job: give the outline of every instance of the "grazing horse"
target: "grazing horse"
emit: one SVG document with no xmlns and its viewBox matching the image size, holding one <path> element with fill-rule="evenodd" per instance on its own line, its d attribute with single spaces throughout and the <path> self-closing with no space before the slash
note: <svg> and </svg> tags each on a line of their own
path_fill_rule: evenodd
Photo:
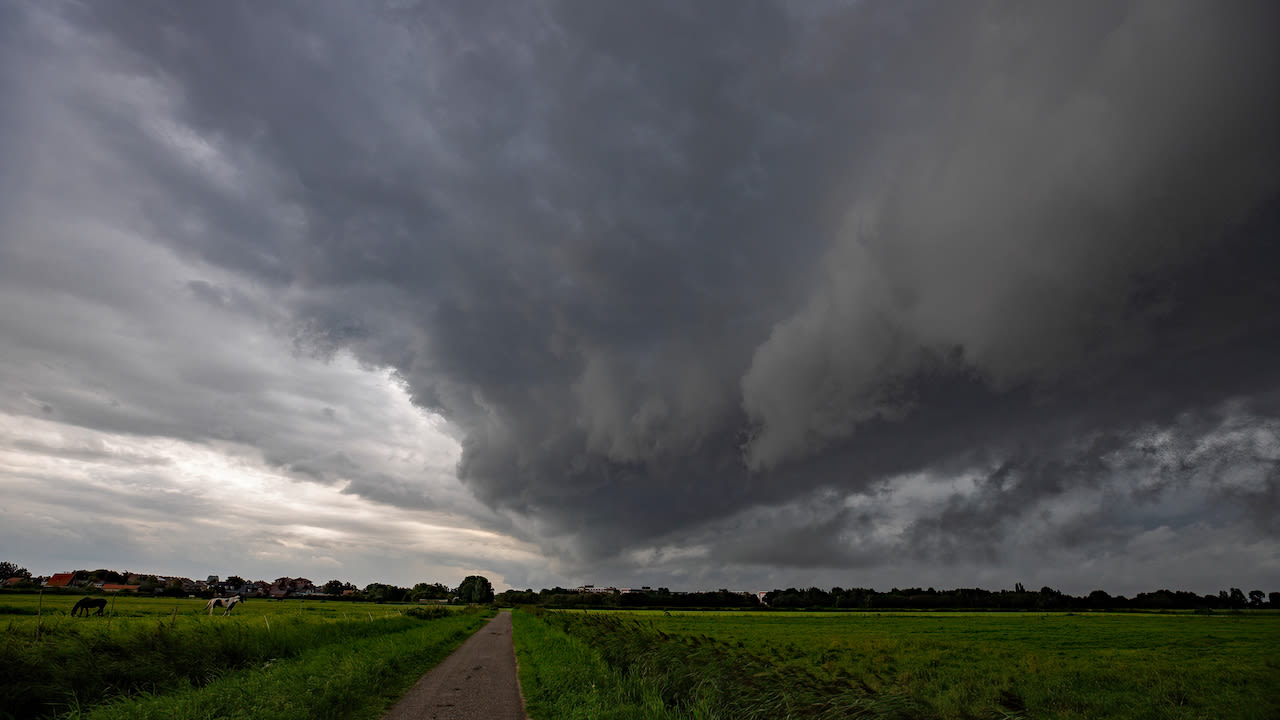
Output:
<svg viewBox="0 0 1280 720">
<path fill-rule="evenodd" d="M 71 616 L 81 616 L 88 617 L 91 609 L 96 609 L 95 615 L 102 616 L 107 603 L 106 599 L 100 598 L 83 597 L 74 606 L 71 612 Z"/>
<path fill-rule="evenodd" d="M 220 607 L 224 608 L 223 616 L 228 615 L 235 606 L 241 601 L 241 597 L 237 595 L 229 597 L 214 597 L 209 600 L 206 606 L 206 608 L 211 616 L 215 608 Z"/>
</svg>

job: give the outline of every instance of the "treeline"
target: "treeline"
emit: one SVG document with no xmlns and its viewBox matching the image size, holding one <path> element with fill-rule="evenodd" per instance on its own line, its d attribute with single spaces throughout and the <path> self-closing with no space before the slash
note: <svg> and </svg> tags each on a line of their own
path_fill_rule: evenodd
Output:
<svg viewBox="0 0 1280 720">
<path fill-rule="evenodd" d="M 350 594 L 351 599 L 379 602 L 399 602 L 435 600 L 467 604 L 481 604 L 493 602 L 494 594 L 491 582 L 485 576 L 467 576 L 456 589 L 437 583 L 420 583 L 411 588 L 379 583 L 372 583 L 359 592 Z"/>
<path fill-rule="evenodd" d="M 1012 590 L 991 591 L 979 588 L 965 588 L 939 591 L 932 588 L 892 589 L 886 593 L 864 588 L 822 590 L 818 588 L 775 590 L 765 595 L 765 604 L 775 609 L 953 609 L 1030 610 L 1141 609 L 1224 610 L 1280 608 L 1280 592 L 1273 592 L 1268 596 L 1258 589 L 1247 594 L 1235 587 L 1215 594 L 1201 595 L 1187 591 L 1172 591 L 1164 589 L 1138 594 L 1130 598 L 1096 590 L 1084 596 L 1073 596 L 1048 587 L 1029 592 L 1019 584 Z"/>
<path fill-rule="evenodd" d="M 724 590 L 701 592 L 673 592 L 665 588 L 650 591 L 608 592 L 583 592 L 579 590 L 556 587 L 539 591 L 527 590 L 508 590 L 496 595 L 494 602 L 503 605 L 534 605 L 553 609 L 582 608 L 728 608 L 754 609 L 761 607 L 757 595 Z"/>
<path fill-rule="evenodd" d="M 57 574 L 48 578 L 35 577 L 24 567 L 9 561 L 0 561 L 0 591 L 27 592 L 45 591 L 73 594 L 92 594 L 102 592 L 126 592 L 143 596 L 202 597 L 237 595 L 244 597 L 267 597 L 275 599 L 321 598 L 331 600 L 385 602 L 407 602 L 434 601 L 458 604 L 486 604 L 493 601 L 494 591 L 491 583 L 485 576 L 469 575 L 455 588 L 436 582 L 421 582 L 411 587 L 375 582 L 360 588 L 350 582 L 334 579 L 317 586 L 308 579 L 283 577 L 272 582 L 247 580 L 237 574 L 220 581 L 215 575 L 203 582 L 183 577 L 159 576 L 100 568 L 92 571 L 83 569 Z M 64 582 L 46 588 L 49 579 L 60 577 Z"/>
<path fill-rule="evenodd" d="M 774 590 L 764 594 L 763 601 L 755 594 L 726 591 L 678 593 L 663 588 L 647 591 L 584 592 L 560 587 L 540 590 L 508 590 L 495 596 L 495 602 L 504 605 L 530 605 L 556 609 L 625 608 L 688 609 L 869 610 L 997 610 L 1020 611 L 1055 610 L 1208 610 L 1280 609 L 1280 592 L 1243 591 L 1235 587 L 1215 594 L 1201 595 L 1187 591 L 1160 590 L 1137 594 L 1131 598 L 1096 590 L 1084 596 L 1074 596 L 1046 587 L 1030 592 L 1018 584 L 1015 589 L 993 591 L 977 588 L 943 590 L 912 588 L 881 592 L 867 588 L 818 588 Z"/>
</svg>

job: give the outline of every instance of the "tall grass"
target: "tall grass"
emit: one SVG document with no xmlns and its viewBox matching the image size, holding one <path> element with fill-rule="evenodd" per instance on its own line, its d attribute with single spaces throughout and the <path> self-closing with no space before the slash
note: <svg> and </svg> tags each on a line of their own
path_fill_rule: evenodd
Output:
<svg viewBox="0 0 1280 720">
<path fill-rule="evenodd" d="M 1096 718 L 1191 720 L 1201 718 L 1259 720 L 1280 719 L 1280 613 L 1232 616 L 1097 614 L 995 614 L 677 613 L 669 618 L 655 612 L 517 614 L 517 643 L 526 695 L 534 718 L 575 717 L 556 695 L 600 707 L 599 718 L 902 717 L 943 720 L 1019 718 L 1089 720 Z"/>
<path fill-rule="evenodd" d="M 776 663 L 772 658 L 705 636 L 678 636 L 665 633 L 650 623 L 611 614 L 539 613 L 517 612 L 517 655 L 521 665 L 521 681 L 531 715 L 537 720 L 566 717 L 634 719 L 757 719 L 800 718 L 823 720 L 842 718 L 872 718 L 892 720 L 924 717 L 921 709 L 902 693 L 873 691 L 850 676 L 822 677 L 803 663 Z"/>
<path fill-rule="evenodd" d="M 458 614 L 425 621 L 386 607 L 322 606 L 266 602 L 239 608 L 242 614 L 226 617 L 205 615 L 199 601 L 122 598 L 118 617 L 70 618 L 63 611 L 32 618 L 19 603 L 5 609 L 18 611 L 0 615 L 0 717 L 24 719 L 81 713 L 107 701 L 143 696 L 156 697 L 206 686 L 234 673 L 268 667 L 326 648 L 337 650 L 400 635 L 442 622 L 440 632 L 459 628 L 475 630 L 481 619 Z"/>
<path fill-rule="evenodd" d="M 405 629 L 307 649 L 285 659 L 273 659 L 237 672 L 229 672 L 205 684 L 159 694 L 147 693 L 98 707 L 87 713 L 71 712 L 66 720 L 168 720 L 208 718 L 223 720 L 254 720 L 271 717 L 294 717 L 315 720 L 354 720 L 377 718 L 427 670 L 442 660 L 478 628 L 491 613 L 463 612 L 434 616 L 430 622 L 415 621 Z"/>
</svg>

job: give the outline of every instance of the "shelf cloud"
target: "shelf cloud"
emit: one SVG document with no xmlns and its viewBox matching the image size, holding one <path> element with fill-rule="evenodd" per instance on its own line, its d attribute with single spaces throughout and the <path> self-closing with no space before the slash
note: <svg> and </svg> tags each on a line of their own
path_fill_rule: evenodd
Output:
<svg viewBox="0 0 1280 720">
<path fill-rule="evenodd" d="M 214 451 L 296 487 L 329 488 L 348 501 L 490 538 L 485 554 L 439 539 L 442 567 L 488 570 L 508 585 L 568 582 L 768 588 L 783 584 L 1049 584 L 1077 592 L 1280 582 L 1280 140 L 1279 12 L 1273 4 L 1151 1 L 1081 3 L 763 2 L 546 2 L 490 7 L 473 3 L 58 3 L 0 8 L 0 148 L 8 159 L 0 171 L 0 408 L 14 428 L 34 417 L 53 435 L 10 439 L 0 449 L 30 482 L 70 483 L 48 468 L 59 456 L 124 471 L 114 444 L 131 438 L 127 464 L 165 488 L 181 453 Z M 332 542 L 316 551 L 335 573 L 354 566 Z M 41 512 L 87 502 L 61 495 L 44 499 Z M 217 505 L 177 502 L 172 511 L 217 514 Z"/>
</svg>

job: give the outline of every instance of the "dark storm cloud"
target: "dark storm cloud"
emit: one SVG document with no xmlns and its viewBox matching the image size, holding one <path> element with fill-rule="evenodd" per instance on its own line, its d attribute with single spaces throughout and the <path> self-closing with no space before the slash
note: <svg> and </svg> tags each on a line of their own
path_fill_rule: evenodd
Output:
<svg viewBox="0 0 1280 720">
<path fill-rule="evenodd" d="M 131 115 L 147 110 L 102 92 L 68 99 L 149 190 L 138 201 L 148 227 L 172 249 L 270 289 L 299 348 L 322 354 L 346 347 L 367 363 L 395 367 L 416 403 L 447 416 L 464 449 L 458 473 L 477 496 L 572 562 L 595 568 L 649 543 L 702 544 L 711 558 L 749 566 L 857 567 L 885 553 L 1000 561 L 1026 513 L 1105 485 L 1121 499 L 1097 531 L 1123 539 L 1148 530 L 1141 496 L 1125 490 L 1149 460 L 1139 453 L 1126 474 L 1102 466 L 1105 457 L 1132 447 L 1143 428 L 1180 426 L 1179 458 L 1232 417 L 1259 428 L 1278 415 L 1276 366 L 1280 358 L 1280 176 L 1277 11 L 1270 3 L 814 3 L 535 3 L 516 7 L 442 2 L 388 6 L 134 3 L 59 7 L 58 14 L 122 83 L 144 80 L 192 135 L 163 144 Z M 890 498 L 882 483 L 914 472 L 940 481 L 976 472 L 979 489 L 903 516 L 877 506 L 837 507 L 848 497 Z M 1246 498 L 1275 500 L 1275 471 L 1258 487 L 1223 486 L 1202 514 L 1160 521 L 1175 527 L 1229 522 Z M 185 288 L 209 308 L 260 308 L 239 291 L 198 280 Z M 347 491 L 390 502 L 412 502 L 413 490 L 371 473 Z M 1192 464 L 1218 478 L 1240 464 L 1231 454 Z M 1044 535 L 1074 548 L 1079 518 Z M 320 478 L 324 473 L 285 452 L 278 461 Z M 14 42 L 9 57 L 40 51 L 39 42 Z M 192 144 L 208 148 L 202 162 L 185 159 Z M 1255 531 L 1275 539 L 1275 523 L 1254 522 Z"/>
</svg>

